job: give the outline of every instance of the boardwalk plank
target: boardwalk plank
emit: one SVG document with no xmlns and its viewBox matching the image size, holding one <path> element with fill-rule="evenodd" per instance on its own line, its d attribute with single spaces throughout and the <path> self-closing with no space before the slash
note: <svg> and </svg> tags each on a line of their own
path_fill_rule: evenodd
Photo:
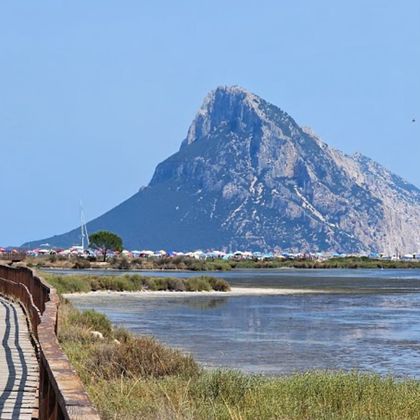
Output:
<svg viewBox="0 0 420 420">
<path fill-rule="evenodd" d="M 5 420 L 12 419 L 31 419 L 33 410 L 37 405 L 36 399 L 39 380 L 39 372 L 38 363 L 28 330 L 27 322 L 24 314 L 19 305 L 0 298 L 0 339 L 2 343 L 0 347 L 0 418 Z"/>
</svg>

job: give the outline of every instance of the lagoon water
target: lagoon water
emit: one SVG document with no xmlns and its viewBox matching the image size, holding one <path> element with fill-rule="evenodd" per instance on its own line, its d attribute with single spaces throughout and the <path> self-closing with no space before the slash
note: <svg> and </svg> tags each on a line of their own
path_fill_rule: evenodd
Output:
<svg viewBox="0 0 420 420">
<path fill-rule="evenodd" d="M 206 273 L 226 278 L 232 286 L 245 287 L 299 289 L 306 288 L 316 291 L 311 294 L 222 296 L 179 295 L 173 296 L 100 295 L 74 296 L 70 300 L 81 309 L 93 308 L 106 314 L 114 324 L 122 325 L 138 334 L 152 335 L 171 346 L 190 352 L 204 365 L 210 367 L 225 367 L 272 375 L 319 369 L 355 369 L 399 376 L 420 378 L 420 270 L 244 270 L 224 273 Z M 142 272 L 148 275 L 166 275 L 188 277 L 197 273 Z"/>
</svg>

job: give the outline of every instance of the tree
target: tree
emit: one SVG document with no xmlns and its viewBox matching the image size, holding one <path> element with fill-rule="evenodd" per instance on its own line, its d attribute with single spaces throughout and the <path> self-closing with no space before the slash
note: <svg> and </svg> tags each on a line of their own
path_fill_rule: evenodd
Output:
<svg viewBox="0 0 420 420">
<path fill-rule="evenodd" d="M 103 256 L 103 261 L 106 262 L 107 253 L 110 251 L 116 251 L 121 252 L 123 248 L 123 243 L 121 238 L 117 235 L 111 232 L 107 231 L 99 231 L 89 236 L 90 247 L 91 246 L 96 249 L 100 250 Z"/>
</svg>

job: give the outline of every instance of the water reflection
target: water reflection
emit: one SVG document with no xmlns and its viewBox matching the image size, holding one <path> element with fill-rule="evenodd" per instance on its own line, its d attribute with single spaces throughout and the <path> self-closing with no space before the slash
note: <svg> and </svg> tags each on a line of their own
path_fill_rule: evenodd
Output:
<svg viewBox="0 0 420 420">
<path fill-rule="evenodd" d="M 419 289 L 420 278 L 359 278 L 352 284 L 354 277 L 340 279 L 341 288 L 345 286 L 347 293 L 265 296 L 234 296 L 218 297 L 204 296 L 166 297 L 152 296 L 139 298 L 131 295 L 73 298 L 74 303 L 81 308 L 94 308 L 107 314 L 114 323 L 124 325 L 136 333 L 153 335 L 170 345 L 193 353 L 198 360 L 207 366 L 221 366 L 268 374 L 280 374 L 312 369 L 358 369 L 420 378 L 420 294 L 410 292 Z M 311 282 L 318 285 L 325 284 L 323 278 L 295 278 L 295 283 Z M 379 293 L 366 293 L 359 288 L 372 288 L 378 289 Z M 253 286 L 265 280 L 255 275 Z M 277 283 L 282 284 L 291 280 L 280 276 Z M 398 293 L 390 293 L 390 289 L 398 288 Z M 276 283 L 275 278 L 271 275 L 269 282 Z"/>
<path fill-rule="evenodd" d="M 183 303 L 184 304 L 191 308 L 196 309 L 204 310 L 208 309 L 212 309 L 225 305 L 228 301 L 228 299 L 224 297 L 210 298 L 206 298 L 192 297 L 184 300 Z"/>
</svg>

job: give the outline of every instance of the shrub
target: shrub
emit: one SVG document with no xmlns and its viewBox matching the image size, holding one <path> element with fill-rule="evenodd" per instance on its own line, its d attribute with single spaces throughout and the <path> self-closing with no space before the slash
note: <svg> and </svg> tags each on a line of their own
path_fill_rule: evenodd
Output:
<svg viewBox="0 0 420 420">
<path fill-rule="evenodd" d="M 209 280 L 208 280 L 213 290 L 217 291 L 221 291 L 225 292 L 230 290 L 231 289 L 229 284 L 226 280 L 218 278 L 210 277 L 209 276 Z"/>
<path fill-rule="evenodd" d="M 122 277 L 116 276 L 118 277 L 109 277 L 107 282 L 108 286 L 107 285 L 107 290 L 128 291 L 134 291 L 139 289 L 136 289 L 135 284 L 130 278 L 131 277 Z"/>
<path fill-rule="evenodd" d="M 146 277 L 137 275 L 114 276 L 78 275 L 66 276 L 61 276 L 46 274 L 46 279 L 56 288 L 59 293 L 64 293 L 85 292 L 102 290 L 121 291 L 139 291 L 143 290 L 158 291 L 208 291 L 212 290 L 221 291 L 226 291 L 230 290 L 229 284 L 223 279 L 219 279 L 208 276 L 202 276 L 188 279 L 168 277 Z"/>
<path fill-rule="evenodd" d="M 75 269 L 87 269 L 91 267 L 91 262 L 86 259 L 82 258 L 78 258 L 74 264 L 73 267 Z"/>
<path fill-rule="evenodd" d="M 117 265 L 117 268 L 123 270 L 128 270 L 130 267 L 130 263 L 126 257 L 121 257 Z"/>
<path fill-rule="evenodd" d="M 101 289 L 101 285 L 98 279 L 96 278 L 92 278 L 91 280 L 90 278 L 89 284 L 92 291 L 102 290 Z"/>
<path fill-rule="evenodd" d="M 112 326 L 110 321 L 105 315 L 95 311 L 96 310 L 88 310 L 83 312 L 75 311 L 69 315 L 69 323 L 80 328 L 83 328 L 89 331 L 90 330 L 99 331 L 105 336 L 110 337 L 112 330 Z"/>
<path fill-rule="evenodd" d="M 186 281 L 186 287 L 187 291 L 209 291 L 212 289 L 211 288 L 210 284 L 206 278 L 207 277 L 193 277 L 195 278 L 191 278 Z"/>
<path fill-rule="evenodd" d="M 154 282 L 154 290 L 161 291 L 167 290 L 167 286 L 168 280 L 165 278 L 155 278 L 153 284 Z"/>
<path fill-rule="evenodd" d="M 224 261 L 220 260 L 220 261 L 212 263 L 209 268 L 212 270 L 223 271 L 227 271 L 231 270 L 231 268 L 230 264 L 226 261 Z"/>
<path fill-rule="evenodd" d="M 95 346 L 87 363 L 87 368 L 93 371 L 98 375 L 106 379 L 118 379 L 122 376 L 135 377 L 160 377 L 171 375 L 193 376 L 199 372 L 198 366 L 194 361 L 191 356 L 185 355 L 179 351 L 163 346 L 154 339 L 149 337 L 130 337 L 118 345 L 106 343 Z"/>
<path fill-rule="evenodd" d="M 185 291 L 186 289 L 185 281 L 183 279 L 175 278 L 169 278 L 167 281 L 167 290 L 174 291 Z"/>
<path fill-rule="evenodd" d="M 122 327 L 114 327 L 113 333 L 113 337 L 117 340 L 122 343 L 130 340 L 133 334 L 129 332 L 129 331 Z"/>
<path fill-rule="evenodd" d="M 89 282 L 85 280 L 79 276 L 57 276 L 47 275 L 46 278 L 49 283 L 54 287 L 55 287 L 58 293 L 68 293 L 87 292 L 91 290 Z"/>
</svg>

